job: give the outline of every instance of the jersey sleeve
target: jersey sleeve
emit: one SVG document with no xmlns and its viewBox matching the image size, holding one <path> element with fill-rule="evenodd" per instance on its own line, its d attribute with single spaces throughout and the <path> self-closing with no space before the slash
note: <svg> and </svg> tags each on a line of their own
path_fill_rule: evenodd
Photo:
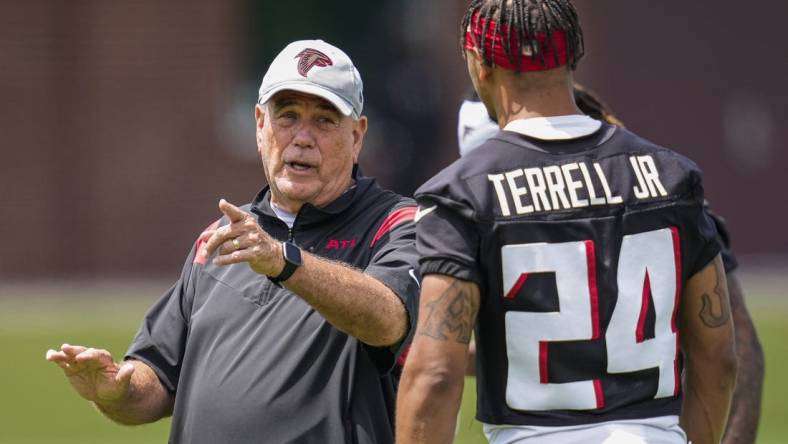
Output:
<svg viewBox="0 0 788 444">
<path fill-rule="evenodd" d="M 482 285 L 481 272 L 478 265 L 478 255 L 480 239 L 477 225 L 472 216 L 473 212 L 471 207 L 445 197 L 430 193 L 417 195 L 420 217 L 417 223 L 417 248 L 420 258 L 420 269 L 422 276 L 429 274 L 442 274 Z"/>
<path fill-rule="evenodd" d="M 737 269 L 739 265 L 737 259 L 732 251 L 730 233 L 729 233 L 725 219 L 713 212 L 710 208 L 708 201 L 703 204 L 708 215 L 712 220 L 717 231 L 718 238 L 722 246 L 721 254 L 726 273 L 729 273 Z"/>
<path fill-rule="evenodd" d="M 721 251 L 721 246 L 718 235 L 717 227 L 705 208 L 701 178 L 701 173 L 697 170 L 691 172 L 692 188 L 692 196 L 690 206 L 685 213 L 687 216 L 683 230 L 686 237 L 685 250 L 688 254 L 687 261 L 689 277 L 694 275 L 708 265 Z"/>
<path fill-rule="evenodd" d="M 367 353 L 382 373 L 388 372 L 393 366 L 403 350 L 410 342 L 417 318 L 419 287 L 417 272 L 417 254 L 415 246 L 415 229 L 413 221 L 416 209 L 412 201 L 408 200 L 395 206 L 379 226 L 370 246 L 373 250 L 372 259 L 364 271 L 391 289 L 401 300 L 407 312 L 409 321 L 408 332 L 405 339 L 394 348 L 365 346 Z"/>
<path fill-rule="evenodd" d="M 143 362 L 152 368 L 166 388 L 172 393 L 176 392 L 184 353 L 192 303 L 194 299 L 196 278 L 198 268 L 205 264 L 200 254 L 203 243 L 199 240 L 192 249 L 186 260 L 179 278 L 147 312 L 137 333 L 125 356 L 125 359 L 135 359 Z M 216 228 L 218 222 L 208 228 Z"/>
</svg>

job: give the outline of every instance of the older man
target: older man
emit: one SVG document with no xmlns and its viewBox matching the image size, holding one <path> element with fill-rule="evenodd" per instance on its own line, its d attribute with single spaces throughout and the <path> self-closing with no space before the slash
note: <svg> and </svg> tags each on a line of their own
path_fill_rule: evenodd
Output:
<svg viewBox="0 0 788 444">
<path fill-rule="evenodd" d="M 202 233 L 188 257 L 179 280 L 148 313 L 123 363 L 116 363 L 107 351 L 65 344 L 59 351 L 49 350 L 47 359 L 60 365 L 74 388 L 107 416 L 122 424 L 142 424 L 173 414 L 171 442 L 200 443 L 235 442 L 297 443 L 314 442 L 392 443 L 394 387 L 389 371 L 414 321 L 418 285 L 411 267 L 415 257 L 412 201 L 378 187 L 372 179 L 358 176 L 356 166 L 367 126 L 363 111 L 362 79 L 346 53 L 320 40 L 295 42 L 286 47 L 272 63 L 261 85 L 259 105 L 255 107 L 257 142 L 268 184 L 249 205 L 239 208 L 223 200 L 218 205 L 224 216 Z"/>
</svg>

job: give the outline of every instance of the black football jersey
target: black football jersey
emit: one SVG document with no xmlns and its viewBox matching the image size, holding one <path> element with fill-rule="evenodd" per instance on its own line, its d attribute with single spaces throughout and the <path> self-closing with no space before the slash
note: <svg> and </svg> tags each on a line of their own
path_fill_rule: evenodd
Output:
<svg viewBox="0 0 788 444">
<path fill-rule="evenodd" d="M 680 414 L 682 362 L 677 318 L 682 291 L 688 279 L 708 264 L 720 251 L 716 228 L 705 210 L 700 169 L 685 157 L 643 139 L 626 130 L 605 124 L 596 133 L 579 139 L 546 141 L 503 130 L 485 144 L 440 172 L 417 191 L 417 241 L 422 275 L 441 274 L 478 283 L 482 294 L 475 334 L 477 347 L 477 419 L 488 424 L 559 426 Z"/>
</svg>

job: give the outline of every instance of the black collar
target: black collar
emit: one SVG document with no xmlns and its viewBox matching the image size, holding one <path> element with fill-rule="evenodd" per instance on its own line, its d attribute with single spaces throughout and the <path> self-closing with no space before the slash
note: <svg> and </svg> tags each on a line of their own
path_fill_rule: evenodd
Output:
<svg viewBox="0 0 788 444">
<path fill-rule="evenodd" d="M 358 197 L 363 196 L 367 191 L 371 187 L 375 184 L 375 179 L 363 176 L 359 170 L 358 165 L 355 165 L 352 172 L 354 184 L 340 196 L 330 203 L 322 207 L 318 207 L 308 203 L 304 204 L 299 211 L 296 217 L 296 223 L 300 226 L 308 225 L 325 221 L 334 217 L 345 211 L 356 201 Z M 270 186 L 266 185 L 256 196 L 252 202 L 251 211 L 259 216 L 279 219 L 271 207 L 271 195 Z"/>
</svg>

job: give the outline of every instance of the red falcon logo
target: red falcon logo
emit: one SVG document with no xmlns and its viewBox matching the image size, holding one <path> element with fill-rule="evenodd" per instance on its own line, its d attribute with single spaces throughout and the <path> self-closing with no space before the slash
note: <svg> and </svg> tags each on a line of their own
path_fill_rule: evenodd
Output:
<svg viewBox="0 0 788 444">
<path fill-rule="evenodd" d="M 332 60 L 325 54 L 315 49 L 307 48 L 299 53 L 295 58 L 299 58 L 298 65 L 298 71 L 302 76 L 307 77 L 309 71 L 315 66 L 324 67 L 333 65 Z"/>
</svg>

